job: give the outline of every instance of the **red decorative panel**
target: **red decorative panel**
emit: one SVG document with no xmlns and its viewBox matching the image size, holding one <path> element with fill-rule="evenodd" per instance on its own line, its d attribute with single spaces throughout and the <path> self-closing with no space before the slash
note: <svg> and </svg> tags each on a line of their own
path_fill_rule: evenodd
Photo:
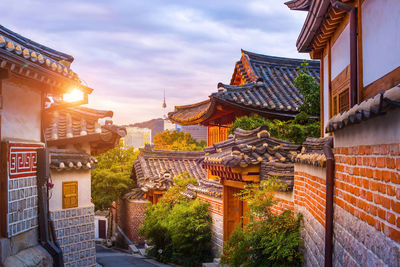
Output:
<svg viewBox="0 0 400 267">
<path fill-rule="evenodd" d="M 37 143 L 23 143 L 7 142 L 5 148 L 6 148 L 7 174 L 7 186 L 8 190 L 7 199 L 7 209 L 6 216 L 8 237 L 12 237 L 37 227 L 38 210 L 37 185 L 37 149 L 43 147 L 43 144 Z"/>
<path fill-rule="evenodd" d="M 28 177 L 32 176 L 36 176 L 37 164 L 37 155 L 36 150 L 43 146 L 39 144 L 9 144 L 9 154 L 8 171 L 10 179 Z"/>
</svg>

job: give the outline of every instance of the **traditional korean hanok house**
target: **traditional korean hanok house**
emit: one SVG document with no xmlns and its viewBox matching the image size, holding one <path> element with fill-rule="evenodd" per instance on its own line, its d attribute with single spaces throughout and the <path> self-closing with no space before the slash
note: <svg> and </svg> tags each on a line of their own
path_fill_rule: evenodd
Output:
<svg viewBox="0 0 400 267">
<path fill-rule="evenodd" d="M 125 128 L 114 125 L 109 122 L 104 125 L 99 125 L 99 119 L 112 117 L 114 112 L 98 110 L 82 107 L 75 107 L 58 110 L 47 114 L 44 121 L 45 127 L 45 140 L 50 156 L 50 171 L 51 183 L 49 191 L 49 207 L 50 217 L 54 227 L 55 237 L 63 252 L 65 266 L 95 266 L 95 219 L 94 206 L 91 200 L 91 169 L 95 168 L 97 162 L 94 156 L 104 152 L 117 146 L 120 139 L 126 135 Z"/>
<path fill-rule="evenodd" d="M 137 232 L 138 228 L 142 223 L 144 218 L 143 213 L 147 205 L 146 202 L 139 203 L 140 200 L 147 200 L 152 203 L 156 204 L 169 187 L 173 186 L 173 178 L 180 175 L 185 174 L 196 179 L 198 183 L 198 186 L 188 185 L 184 195 L 190 198 L 197 197 L 202 200 L 208 200 L 212 209 L 218 217 L 213 216 L 213 225 L 215 231 L 220 233 L 222 229 L 222 207 L 217 204 L 221 202 L 222 188 L 217 182 L 208 180 L 206 176 L 206 172 L 201 166 L 200 161 L 204 156 L 204 152 L 198 151 L 177 151 L 155 150 L 152 145 L 147 144 L 144 149 L 140 149 L 140 153 L 138 158 L 135 162 L 132 171 L 132 178 L 140 188 L 140 192 L 136 189 L 124 196 L 122 202 L 119 206 L 119 220 L 118 224 L 129 238 L 134 242 L 137 242 Z M 222 236 L 214 235 L 213 242 L 217 249 L 222 243 Z M 131 203 L 128 203 L 130 199 Z"/>
<path fill-rule="evenodd" d="M 294 118 L 298 112 L 298 108 L 302 103 L 302 97 L 299 92 L 298 88 L 294 87 L 294 80 L 297 75 L 297 68 L 301 67 L 303 60 L 299 59 L 277 57 L 258 54 L 242 50 L 241 58 L 235 65 L 234 71 L 229 85 L 218 83 L 218 92 L 211 94 L 208 100 L 190 105 L 175 107 L 175 111 L 168 114 L 170 120 L 175 123 L 181 125 L 193 125 L 198 124 L 207 126 L 207 142 L 208 146 L 227 140 L 229 133 L 229 128 L 236 118 L 246 115 L 256 114 L 271 119 L 277 119 L 286 120 Z M 308 74 L 315 78 L 319 83 L 319 61 L 308 61 Z M 218 172 L 212 172 L 208 168 L 208 178 L 219 179 Z M 225 204 L 221 200 L 218 204 L 220 210 Z M 225 241 L 230 232 L 226 228 Z M 237 204 L 242 203 L 236 198 Z M 222 220 L 218 215 L 212 215 Z"/>
<path fill-rule="evenodd" d="M 93 90 L 82 84 L 77 74 L 72 71 L 70 67 L 73 57 L 37 43 L 0 26 L 0 134 L 1 138 L 0 183 L 0 265 L 11 266 L 52 265 L 53 258 L 39 245 L 38 241 L 55 256 L 55 262 L 60 263 L 56 260 L 59 251 L 49 236 L 47 224 L 47 213 L 44 204 L 48 201 L 42 198 L 37 171 L 39 167 L 43 169 L 44 165 L 39 166 L 36 150 L 45 146 L 43 120 L 46 115 L 45 104 L 45 99 L 49 96 L 59 100 L 60 106 L 72 105 L 81 104 L 87 102 L 87 95 Z M 72 99 L 71 91 L 75 95 L 79 95 L 80 99 Z"/>
<path fill-rule="evenodd" d="M 262 180 L 267 180 L 271 178 L 277 178 L 282 184 L 286 185 L 286 191 L 276 193 L 276 198 L 281 201 L 274 207 L 274 211 L 278 213 L 287 209 L 293 209 L 293 205 L 294 163 L 297 155 L 300 151 L 300 147 L 289 142 L 270 137 L 270 135 L 266 127 L 263 126 L 256 129 L 248 131 L 236 128 L 234 134 L 229 137 L 226 141 L 220 142 L 204 149 L 206 153 L 204 160 L 202 164 L 205 169 L 210 170 L 212 175 L 220 177 L 220 182 L 223 186 L 223 240 L 227 241 L 230 235 L 237 225 L 242 225 L 247 223 L 245 212 L 246 210 L 246 203 L 238 198 L 235 194 L 239 193 L 247 184 L 258 183 Z"/>
<path fill-rule="evenodd" d="M 184 106 L 176 106 L 175 111 L 168 114 L 169 119 L 174 123 L 181 125 L 192 125 L 199 124 L 207 126 L 207 142 L 209 146 L 217 142 L 223 141 L 228 138 L 229 126 L 233 123 L 236 118 L 246 115 L 257 114 L 266 118 L 286 120 L 294 118 L 298 112 L 298 108 L 302 103 L 302 97 L 298 89 L 294 85 L 294 80 L 297 75 L 297 68 L 301 66 L 303 60 L 299 59 L 277 57 L 258 54 L 242 50 L 242 55 L 240 60 L 236 62 L 233 74 L 229 85 L 218 83 L 218 91 L 210 95 L 208 100 L 193 104 Z M 319 83 L 319 61 L 308 61 L 308 74 L 315 78 Z"/>
<path fill-rule="evenodd" d="M 399 266 L 400 230 L 400 182 L 399 178 L 400 164 L 399 135 L 400 123 L 400 86 L 400 29 L 399 24 L 400 2 L 396 0 L 366 0 L 340 1 L 318 0 L 294 0 L 286 3 L 291 9 L 308 11 L 307 17 L 297 41 L 298 52 L 310 53 L 312 58 L 321 60 L 321 121 L 326 135 L 334 135 L 333 153 L 327 149 L 326 182 L 323 188 L 326 192 L 325 198 L 319 201 L 326 210 L 321 222 L 316 215 L 308 222 L 319 225 L 326 231 L 311 235 L 322 239 L 325 244 L 324 251 L 310 250 L 306 256 L 310 259 L 324 257 L 325 266 Z"/>
</svg>

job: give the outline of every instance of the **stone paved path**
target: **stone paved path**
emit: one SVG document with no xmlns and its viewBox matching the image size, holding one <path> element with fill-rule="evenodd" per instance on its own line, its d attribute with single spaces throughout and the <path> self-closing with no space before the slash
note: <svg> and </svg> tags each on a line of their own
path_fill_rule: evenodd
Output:
<svg viewBox="0 0 400 267">
<path fill-rule="evenodd" d="M 118 250 L 114 249 L 107 248 L 101 245 L 96 245 L 96 260 L 99 265 L 105 267 L 115 267 L 113 266 L 122 267 L 129 267 L 133 266 L 142 267 L 165 267 L 169 265 L 161 264 L 151 259 L 146 258 L 138 255 L 134 255 L 122 252 Z"/>
</svg>

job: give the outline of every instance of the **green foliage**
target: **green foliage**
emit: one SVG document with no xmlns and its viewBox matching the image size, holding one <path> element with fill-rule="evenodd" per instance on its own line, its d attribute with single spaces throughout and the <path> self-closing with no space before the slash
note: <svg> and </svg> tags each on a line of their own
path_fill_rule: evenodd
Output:
<svg viewBox="0 0 400 267">
<path fill-rule="evenodd" d="M 128 192 L 132 187 L 136 186 L 130 177 L 132 166 L 138 155 L 138 152 L 135 152 L 133 148 L 125 149 L 123 147 L 121 142 L 118 146 L 96 157 L 98 161 L 96 169 L 92 170 L 91 175 L 91 184 L 92 196 L 96 211 L 97 210 L 102 210 L 110 207 L 111 203 L 116 200 L 122 195 Z"/>
<path fill-rule="evenodd" d="M 160 200 L 161 202 L 165 202 L 171 204 L 169 205 L 174 205 L 183 202 L 187 201 L 187 198 L 180 193 L 186 190 L 186 186 L 189 184 L 197 185 L 198 184 L 196 179 L 190 176 L 188 172 L 185 172 L 173 178 L 174 184 L 172 187 L 170 187 Z"/>
<path fill-rule="evenodd" d="M 155 258 L 160 261 L 167 263 L 171 262 L 185 266 L 197 266 L 203 262 L 211 260 L 211 227 L 212 219 L 208 208 L 208 204 L 200 202 L 199 200 L 189 200 L 181 195 L 180 193 L 186 189 L 186 185 L 190 183 L 197 184 L 196 180 L 186 173 L 174 178 L 174 186 L 169 188 L 157 204 L 153 205 L 149 204 L 145 212 L 146 216 L 144 223 L 140 229 L 140 233 L 146 237 L 152 247 L 147 254 Z"/>
<path fill-rule="evenodd" d="M 303 260 L 300 248 L 302 242 L 300 234 L 302 215 L 296 216 L 290 211 L 286 211 L 278 215 L 272 213 L 271 207 L 278 202 L 274 198 L 273 192 L 281 187 L 277 182 L 272 179 L 268 181 L 264 181 L 259 185 L 251 185 L 246 187 L 239 195 L 242 200 L 247 201 L 249 210 L 248 214 L 250 221 L 244 228 L 238 227 L 235 229 L 230 238 L 224 246 L 221 263 L 233 266 L 301 266 Z"/>
<path fill-rule="evenodd" d="M 297 144 L 301 144 L 307 137 L 319 137 L 320 133 L 320 123 L 317 121 L 309 119 L 308 115 L 304 113 L 299 113 L 293 120 L 287 121 L 275 120 L 271 121 L 267 119 L 262 117 L 250 116 L 244 116 L 236 119 L 234 123 L 230 129 L 230 133 L 233 133 L 236 128 L 247 130 L 254 129 L 263 125 L 268 126 L 271 136 Z"/>
<path fill-rule="evenodd" d="M 299 107 L 299 111 L 308 114 L 312 116 L 319 116 L 320 112 L 320 85 L 316 82 L 314 78 L 307 73 L 309 63 L 305 59 L 298 69 L 298 76 L 294 79 L 294 84 L 299 90 L 303 97 L 303 104 Z"/>
<path fill-rule="evenodd" d="M 190 133 L 179 132 L 175 130 L 173 131 L 166 130 L 166 131 L 159 133 L 154 136 L 154 149 L 171 150 L 197 151 L 201 151 L 206 145 L 206 141 L 202 140 L 199 142 L 190 135 Z"/>
<path fill-rule="evenodd" d="M 230 128 L 229 133 L 234 133 L 235 128 L 239 128 L 245 130 L 250 130 L 255 129 L 263 125 L 265 125 L 270 126 L 271 122 L 267 119 L 263 117 L 257 116 L 243 116 L 236 119 L 233 124 Z"/>
<path fill-rule="evenodd" d="M 294 81 L 295 86 L 299 89 L 303 97 L 303 103 L 299 108 L 299 112 L 294 119 L 288 121 L 274 120 L 272 121 L 262 117 L 256 116 L 244 116 L 236 119 L 230 129 L 230 133 L 233 133 L 236 128 L 240 128 L 246 130 L 251 130 L 263 125 L 268 125 L 271 136 L 297 144 L 301 144 L 307 137 L 320 137 L 320 124 L 319 120 L 310 118 L 313 117 L 319 117 L 320 111 L 320 89 L 314 78 L 307 73 L 308 65 L 307 61 L 304 61 L 301 68 L 298 68 L 298 75 Z"/>
</svg>

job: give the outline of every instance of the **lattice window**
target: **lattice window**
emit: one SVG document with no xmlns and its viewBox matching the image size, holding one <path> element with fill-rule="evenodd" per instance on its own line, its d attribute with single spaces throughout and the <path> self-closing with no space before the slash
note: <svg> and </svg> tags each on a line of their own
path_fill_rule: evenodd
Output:
<svg viewBox="0 0 400 267">
<path fill-rule="evenodd" d="M 339 101 L 338 105 L 339 111 L 340 113 L 345 111 L 349 109 L 350 107 L 350 99 L 349 88 L 347 88 L 339 94 Z"/>
<path fill-rule="evenodd" d="M 71 208 L 79 206 L 78 205 L 78 183 L 77 181 L 73 181 L 71 182 L 63 182 L 63 189 L 62 187 L 63 193 L 63 209 Z"/>
<path fill-rule="evenodd" d="M 351 108 L 350 107 L 350 71 L 350 66 L 347 66 L 332 82 L 332 108 L 331 106 L 332 115 L 335 115 L 342 112 L 346 111 Z"/>
</svg>

